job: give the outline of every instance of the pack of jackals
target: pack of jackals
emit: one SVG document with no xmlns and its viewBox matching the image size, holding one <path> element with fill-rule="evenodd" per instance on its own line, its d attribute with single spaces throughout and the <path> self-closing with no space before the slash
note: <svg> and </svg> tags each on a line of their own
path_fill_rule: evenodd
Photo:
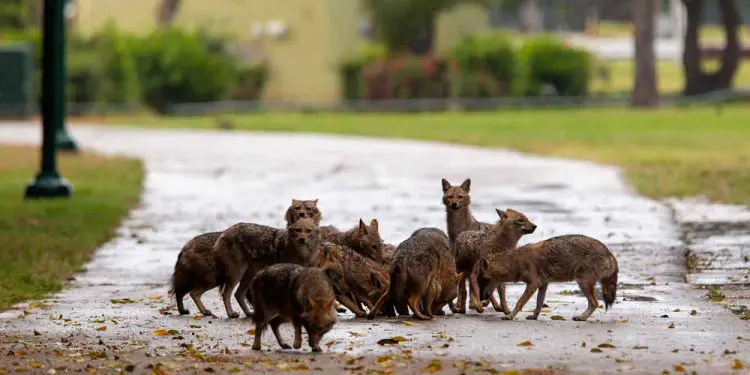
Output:
<svg viewBox="0 0 750 375">
<path fill-rule="evenodd" d="M 181 250 L 174 268 L 171 293 L 175 293 L 179 314 L 189 314 L 183 303 L 184 295 L 189 294 L 203 315 L 214 316 L 199 299 L 207 291 L 218 286 L 228 317 L 239 318 L 231 303 L 232 294 L 245 315 L 252 318 L 255 325 L 254 350 L 260 350 L 262 333 L 269 324 L 281 348 L 291 348 L 280 336 L 279 325 L 290 321 L 295 329 L 293 348 L 300 349 L 304 326 L 312 351 L 320 351 L 319 341 L 335 324 L 337 317 L 336 301 L 361 318 L 373 319 L 377 316 L 413 315 L 416 319 L 429 320 L 435 315 L 444 315 L 446 304 L 452 313 L 465 313 L 467 305 L 467 280 L 470 292 L 469 307 L 480 313 L 491 303 L 494 309 L 505 314 L 504 319 L 513 319 L 536 291 L 537 299 L 535 311 L 526 319 L 537 319 L 544 302 L 547 287 L 550 282 L 576 281 L 588 303 L 588 308 L 572 320 L 585 321 L 599 305 L 595 293 L 595 284 L 600 281 L 606 310 L 615 302 L 619 267 L 616 258 L 602 242 L 587 236 L 574 234 L 554 237 L 517 248 L 520 238 L 535 231 L 536 225 L 519 211 L 495 209 L 500 219 L 494 224 L 478 222 L 470 212 L 470 179 L 455 187 L 443 178 L 442 186 L 448 233 L 436 228 L 420 228 L 396 247 L 384 243 L 380 238 L 378 221 L 374 219 L 367 223 L 361 219 L 351 230 L 342 231 L 332 226 L 320 226 L 321 214 L 316 200 L 293 200 L 285 215 L 286 229 L 251 223 L 238 223 L 221 232 L 204 233 L 188 241 Z M 512 311 L 508 308 L 504 283 L 525 282 L 526 288 Z M 493 295 L 498 290 L 499 302 Z"/>
</svg>

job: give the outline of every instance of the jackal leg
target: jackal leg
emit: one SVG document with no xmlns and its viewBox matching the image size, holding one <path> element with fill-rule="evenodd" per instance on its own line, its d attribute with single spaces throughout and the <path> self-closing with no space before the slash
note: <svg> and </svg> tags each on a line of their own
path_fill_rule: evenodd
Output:
<svg viewBox="0 0 750 375">
<path fill-rule="evenodd" d="M 279 316 L 278 316 L 270 320 L 269 325 L 270 325 L 274 335 L 276 338 L 279 345 L 282 349 L 291 349 L 291 346 L 285 343 L 281 336 L 279 331 L 279 327 L 285 320 Z"/>
<path fill-rule="evenodd" d="M 408 298 L 408 305 L 411 309 L 415 317 L 421 320 L 429 320 L 433 318 L 425 315 L 419 310 L 419 306 L 420 298 L 418 295 L 413 295 Z"/>
<path fill-rule="evenodd" d="M 301 348 L 302 344 L 302 325 L 300 321 L 295 319 L 294 321 L 293 319 L 294 332 L 294 336 L 293 349 L 297 349 Z"/>
<path fill-rule="evenodd" d="M 510 310 L 507 303 L 506 292 L 505 284 L 501 283 L 497 288 L 500 300 L 500 309 L 498 309 L 496 304 L 493 304 L 493 308 L 497 311 L 501 311 L 507 315 L 510 314 Z"/>
<path fill-rule="evenodd" d="M 537 292 L 537 297 L 536 306 L 534 311 L 532 315 L 527 316 L 526 319 L 533 320 L 537 319 L 541 311 L 544 301 L 548 284 L 544 282 L 539 288 Z"/>
<path fill-rule="evenodd" d="M 202 288 L 197 288 L 191 291 L 190 295 L 192 299 L 198 308 L 202 315 L 207 316 L 214 316 L 213 313 L 204 306 L 201 300 L 201 296 L 207 291 L 213 288 L 205 287 L 200 287 Z"/>
<path fill-rule="evenodd" d="M 536 291 L 538 289 L 539 285 L 535 283 L 528 283 L 526 287 L 525 291 L 519 299 L 510 315 L 501 317 L 505 320 L 511 320 L 515 318 L 515 317 L 521 310 L 531 297 Z"/>
<path fill-rule="evenodd" d="M 468 276 L 465 274 L 458 284 L 458 290 L 459 294 L 458 299 L 458 305 L 455 312 L 457 313 L 466 314 L 467 294 L 467 284 Z"/>
<path fill-rule="evenodd" d="M 584 313 L 578 316 L 574 316 L 572 319 L 575 321 L 584 321 L 588 319 L 598 306 L 598 302 L 595 295 L 595 282 L 591 282 L 587 280 L 577 280 L 577 281 L 582 292 L 587 299 L 588 303 L 588 308 L 584 312 Z"/>
</svg>

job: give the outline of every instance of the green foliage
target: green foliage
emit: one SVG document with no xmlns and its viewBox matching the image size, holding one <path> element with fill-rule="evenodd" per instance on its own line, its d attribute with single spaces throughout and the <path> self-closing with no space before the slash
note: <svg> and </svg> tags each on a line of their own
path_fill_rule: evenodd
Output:
<svg viewBox="0 0 750 375">
<path fill-rule="evenodd" d="M 211 50 L 199 33 L 173 28 L 166 28 L 157 30 L 142 38 L 133 39 L 132 46 L 143 92 L 143 98 L 146 104 L 157 111 L 163 113 L 167 111 L 169 104 L 176 103 L 203 102 L 225 99 L 230 95 L 230 89 L 236 76 L 236 66 L 224 55 Z"/>
<path fill-rule="evenodd" d="M 527 85 L 525 93 L 532 96 L 541 95 L 543 85 L 548 84 L 555 88 L 557 95 L 564 96 L 583 96 L 588 93 L 593 67 L 593 59 L 590 53 L 582 49 L 567 46 L 564 42 L 554 37 L 544 36 L 528 40 L 519 50 L 520 63 L 527 68 Z"/>
<path fill-rule="evenodd" d="M 450 86 L 448 76 L 448 64 L 444 61 L 428 56 L 417 57 L 417 56 L 406 55 L 400 57 L 374 61 L 366 66 L 362 71 L 362 76 L 364 83 L 364 98 L 370 100 L 397 99 L 427 99 L 448 97 L 450 93 Z"/>
<path fill-rule="evenodd" d="M 487 97 L 506 96 L 512 94 L 519 94 L 517 88 L 524 77 L 519 75 L 519 64 L 516 57 L 516 50 L 509 35 L 505 33 L 474 35 L 467 37 L 457 43 L 452 52 L 452 59 L 454 63 L 456 92 L 459 97 Z"/>
<path fill-rule="evenodd" d="M 339 68 L 343 86 L 342 91 L 344 99 L 353 100 L 362 98 L 364 94 L 364 83 L 362 77 L 362 71 L 364 67 L 377 60 L 385 59 L 387 55 L 386 49 L 383 45 L 375 44 L 365 46 L 358 54 L 343 61 Z"/>
<path fill-rule="evenodd" d="M 389 52 L 395 55 L 405 52 L 412 41 L 431 24 L 433 24 L 441 13 L 448 11 L 461 4 L 479 4 L 486 5 L 489 0 L 365 0 L 364 5 L 370 16 L 376 36 L 385 46 Z"/>
<path fill-rule="evenodd" d="M 0 3 L 0 32 L 9 31 L 28 30 L 32 24 L 35 7 L 38 1 L 34 0 L 2 0 Z"/>
<path fill-rule="evenodd" d="M 140 86 L 133 56 L 130 50 L 130 44 L 117 30 L 114 23 L 108 22 L 101 34 L 96 39 L 96 55 L 98 59 L 96 71 L 100 82 L 96 89 L 96 103 L 137 104 L 140 99 Z"/>
</svg>

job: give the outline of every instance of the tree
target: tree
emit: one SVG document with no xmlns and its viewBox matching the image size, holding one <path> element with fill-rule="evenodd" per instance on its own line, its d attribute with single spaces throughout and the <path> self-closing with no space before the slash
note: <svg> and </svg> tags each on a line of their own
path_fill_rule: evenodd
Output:
<svg viewBox="0 0 750 375">
<path fill-rule="evenodd" d="M 405 52 L 410 52 L 418 54 L 426 54 L 432 51 L 436 21 L 439 15 L 461 4 L 477 4 L 486 5 L 490 0 L 365 0 L 364 5 L 370 16 L 376 37 L 383 43 L 391 54 L 397 54 Z"/>
<path fill-rule="evenodd" d="M 651 0 L 632 0 L 634 31 L 635 57 L 635 64 L 634 87 L 632 94 L 632 105 L 638 107 L 653 107 L 658 105 L 658 94 L 656 70 L 656 63 L 654 47 L 655 30 L 656 10 L 657 1 Z"/>
<path fill-rule="evenodd" d="M 543 27 L 542 22 L 542 15 L 537 0 L 522 0 L 518 7 L 519 23 L 521 32 L 528 33 L 535 33 L 541 31 Z"/>
<path fill-rule="evenodd" d="M 739 66 L 742 52 L 738 34 L 738 29 L 742 22 L 741 17 L 734 0 L 718 0 L 726 39 L 726 43 L 720 57 L 721 64 L 718 70 L 710 73 L 706 72 L 703 67 L 699 37 L 704 0 L 682 0 L 686 10 L 686 31 L 684 39 L 683 65 L 686 83 L 684 91 L 685 95 L 696 95 L 730 88 Z"/>
<path fill-rule="evenodd" d="M 181 4 L 181 0 L 161 0 L 157 20 L 157 24 L 162 27 L 171 25 L 173 21 L 176 17 L 178 13 Z"/>
</svg>

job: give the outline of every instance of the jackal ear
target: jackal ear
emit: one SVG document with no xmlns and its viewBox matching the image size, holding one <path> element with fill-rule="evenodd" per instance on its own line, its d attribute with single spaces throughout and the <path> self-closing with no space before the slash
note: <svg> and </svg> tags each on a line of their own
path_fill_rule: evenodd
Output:
<svg viewBox="0 0 750 375">
<path fill-rule="evenodd" d="M 459 282 L 463 279 L 464 275 L 464 272 L 462 272 L 457 274 L 456 275 L 456 281 Z"/>
<path fill-rule="evenodd" d="M 364 221 L 360 218 L 359 223 L 359 229 L 362 234 L 366 235 L 368 234 L 368 230 L 367 226 Z"/>
<path fill-rule="evenodd" d="M 379 229 L 379 224 L 377 220 L 378 219 L 372 219 L 370 224 L 370 228 L 373 232 L 378 233 Z"/>
<path fill-rule="evenodd" d="M 333 247 L 331 248 L 324 248 L 323 253 L 323 255 L 324 259 L 330 262 L 334 262 L 336 256 L 335 252 L 337 248 Z"/>
<path fill-rule="evenodd" d="M 489 267 L 489 263 L 487 259 L 485 258 L 481 258 L 479 261 L 480 268 L 484 268 L 485 269 Z"/>
<path fill-rule="evenodd" d="M 313 311 L 316 309 L 317 305 L 317 304 L 313 299 L 308 297 L 307 302 L 307 311 Z"/>
<path fill-rule="evenodd" d="M 318 202 L 318 201 L 317 197 L 316 199 L 312 200 L 313 203 L 316 207 Z"/>
<path fill-rule="evenodd" d="M 507 212 L 496 208 L 496 212 L 502 220 L 503 219 L 507 218 Z"/>
<path fill-rule="evenodd" d="M 377 289 L 382 289 L 382 284 L 379 279 L 378 279 L 376 274 L 372 273 L 370 277 L 373 287 Z"/>
<path fill-rule="evenodd" d="M 451 185 L 445 178 L 442 178 L 441 181 L 443 193 L 447 192 L 450 189 Z"/>
<path fill-rule="evenodd" d="M 472 179 L 468 178 L 461 184 L 461 188 L 466 192 L 469 193 L 470 191 L 471 184 L 471 180 Z"/>
</svg>

